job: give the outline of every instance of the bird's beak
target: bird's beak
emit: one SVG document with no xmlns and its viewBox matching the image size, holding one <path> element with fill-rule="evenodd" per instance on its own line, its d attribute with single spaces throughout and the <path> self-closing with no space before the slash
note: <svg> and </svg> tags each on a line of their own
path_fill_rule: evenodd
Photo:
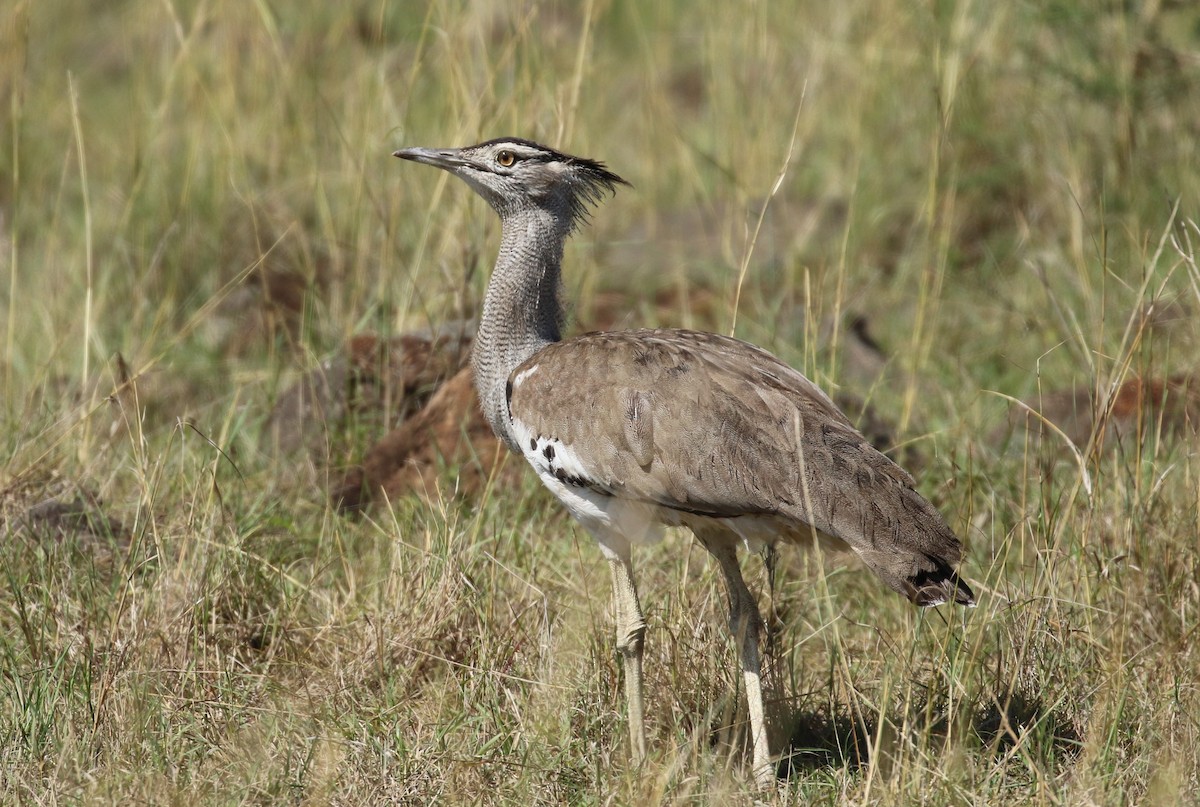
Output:
<svg viewBox="0 0 1200 807">
<path fill-rule="evenodd" d="M 460 167 L 472 165 L 471 161 L 464 158 L 459 149 L 437 149 L 416 147 L 398 150 L 392 155 L 399 158 L 426 164 L 450 170 Z"/>
</svg>

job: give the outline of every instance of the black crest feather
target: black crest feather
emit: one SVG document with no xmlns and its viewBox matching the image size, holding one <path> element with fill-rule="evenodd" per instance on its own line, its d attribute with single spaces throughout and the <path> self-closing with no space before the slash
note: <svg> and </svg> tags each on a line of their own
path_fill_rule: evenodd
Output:
<svg viewBox="0 0 1200 807">
<path fill-rule="evenodd" d="M 546 163 L 557 162 L 567 166 L 572 170 L 565 176 L 571 191 L 568 201 L 572 222 L 576 224 L 587 222 L 591 208 L 602 201 L 604 193 L 614 193 L 619 185 L 632 186 L 629 182 L 611 170 L 601 161 L 567 154 L 546 145 L 520 137 L 503 137 L 489 140 L 479 144 L 471 149 L 489 147 L 507 143 L 520 145 L 538 152 L 535 156 L 525 158 Z"/>
</svg>

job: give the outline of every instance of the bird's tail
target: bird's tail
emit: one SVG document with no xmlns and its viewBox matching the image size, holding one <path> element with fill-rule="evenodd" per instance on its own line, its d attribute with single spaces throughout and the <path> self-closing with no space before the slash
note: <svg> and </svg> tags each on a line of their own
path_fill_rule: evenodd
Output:
<svg viewBox="0 0 1200 807">
<path fill-rule="evenodd" d="M 936 557 L 925 555 L 928 566 L 905 580 L 905 593 L 912 602 L 923 607 L 931 607 L 950 602 L 969 607 L 974 607 L 976 603 L 973 591 L 947 563 Z"/>
</svg>

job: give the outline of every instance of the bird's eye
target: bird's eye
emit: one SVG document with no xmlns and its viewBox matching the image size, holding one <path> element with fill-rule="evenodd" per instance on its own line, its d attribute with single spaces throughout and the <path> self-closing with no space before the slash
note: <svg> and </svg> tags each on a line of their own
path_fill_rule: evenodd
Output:
<svg viewBox="0 0 1200 807">
<path fill-rule="evenodd" d="M 496 162 L 503 167 L 511 167 L 516 161 L 516 157 L 513 152 L 506 150 L 499 152 L 496 157 Z"/>
</svg>

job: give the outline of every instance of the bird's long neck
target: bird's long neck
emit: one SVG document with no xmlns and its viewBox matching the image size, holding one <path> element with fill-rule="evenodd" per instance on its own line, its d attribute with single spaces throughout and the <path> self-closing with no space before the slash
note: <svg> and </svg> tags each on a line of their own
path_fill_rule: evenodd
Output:
<svg viewBox="0 0 1200 807">
<path fill-rule="evenodd" d="M 564 316 L 559 296 L 560 270 L 564 242 L 569 232 L 569 220 L 550 211 L 535 208 L 506 213 L 502 218 L 503 234 L 498 258 L 488 285 L 472 358 L 476 387 L 484 413 L 496 435 L 518 452 L 508 415 L 506 386 L 512 371 L 548 344 L 560 340 Z"/>
</svg>

